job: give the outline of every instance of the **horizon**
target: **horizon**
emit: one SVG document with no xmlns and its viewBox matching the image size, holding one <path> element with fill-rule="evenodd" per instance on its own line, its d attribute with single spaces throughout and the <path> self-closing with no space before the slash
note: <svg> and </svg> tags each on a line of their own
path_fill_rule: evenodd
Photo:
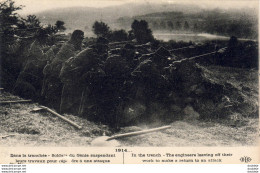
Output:
<svg viewBox="0 0 260 173">
<path fill-rule="evenodd" d="M 38 13 L 49 10 L 60 9 L 64 8 L 77 7 L 101 8 L 109 7 L 128 4 L 155 4 L 169 4 L 192 5 L 197 5 L 201 7 L 201 8 L 210 9 L 218 8 L 221 9 L 235 9 L 252 8 L 256 9 L 259 8 L 259 4 L 258 0 L 238 0 L 240 1 L 231 0 L 227 1 L 223 0 L 215 0 L 211 1 L 203 0 L 196 1 L 192 0 L 193 1 L 187 0 L 182 1 L 176 0 L 162 0 L 159 2 L 155 0 L 143 0 L 139 1 L 135 0 L 73 0 L 75 1 L 67 0 L 18 0 L 20 1 L 15 0 L 15 4 L 25 6 L 20 10 L 17 12 L 22 15 Z"/>
</svg>

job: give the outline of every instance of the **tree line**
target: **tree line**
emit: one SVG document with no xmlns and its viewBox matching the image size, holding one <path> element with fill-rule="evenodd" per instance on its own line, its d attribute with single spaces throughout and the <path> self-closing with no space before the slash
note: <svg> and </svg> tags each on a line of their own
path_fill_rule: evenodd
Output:
<svg viewBox="0 0 260 173">
<path fill-rule="evenodd" d="M 233 35 L 237 37 L 244 38 L 251 38 L 256 39 L 258 35 L 257 16 L 251 15 L 253 14 L 248 14 L 242 11 L 236 13 L 231 11 L 210 10 L 212 11 L 203 11 L 199 13 L 190 14 L 186 14 L 181 12 L 165 12 L 153 13 L 140 16 L 136 16 L 132 18 L 126 17 L 122 17 L 117 20 L 121 27 L 126 28 L 131 25 L 132 21 L 136 20 L 146 20 L 150 26 L 152 30 L 157 31 L 155 30 L 172 31 L 181 31 L 204 32 L 214 34 L 229 36 Z"/>
<path fill-rule="evenodd" d="M 118 30 L 111 30 L 109 26 L 105 23 L 101 21 L 95 21 L 92 27 L 93 32 L 98 36 L 96 37 L 104 37 L 111 41 L 124 41 L 136 39 L 137 42 L 141 43 L 145 43 L 149 42 L 154 41 L 154 38 L 152 34 L 152 30 L 149 28 L 148 23 L 144 20 L 139 20 L 141 21 L 136 20 L 135 19 L 131 25 L 131 30 L 127 32 L 126 31 L 122 29 Z"/>
</svg>

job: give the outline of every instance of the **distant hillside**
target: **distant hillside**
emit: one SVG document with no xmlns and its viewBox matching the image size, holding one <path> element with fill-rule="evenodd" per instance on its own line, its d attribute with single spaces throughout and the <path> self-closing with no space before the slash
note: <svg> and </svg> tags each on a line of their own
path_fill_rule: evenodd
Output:
<svg viewBox="0 0 260 173">
<path fill-rule="evenodd" d="M 93 24 L 95 20 L 101 20 L 107 23 L 112 28 L 121 28 L 120 23 L 116 20 L 121 17 L 128 17 L 132 18 L 133 16 L 140 15 L 144 15 L 150 13 L 164 12 L 171 11 L 184 11 L 187 13 L 193 13 L 201 11 L 201 10 L 198 6 L 192 5 L 170 4 L 172 5 L 166 4 L 154 4 L 148 3 L 144 4 L 130 3 L 124 5 L 109 7 L 101 8 L 79 7 L 64 8 L 58 9 L 49 10 L 36 14 L 39 18 L 42 23 L 49 24 L 54 24 L 57 20 L 61 20 L 65 22 L 65 25 L 69 32 L 70 31 L 76 29 L 81 29 L 85 31 L 90 32 Z"/>
<path fill-rule="evenodd" d="M 166 4 L 145 3 L 141 4 L 135 3 L 124 4 L 124 5 L 101 8 L 83 7 L 76 7 L 55 9 L 49 10 L 36 14 L 42 23 L 49 24 L 54 24 L 57 20 L 61 20 L 65 22 L 66 32 L 70 32 L 76 29 L 84 30 L 87 36 L 93 35 L 92 28 L 93 23 L 97 20 L 101 20 L 108 24 L 111 29 L 122 29 L 129 30 L 134 19 L 142 20 L 141 19 L 148 21 L 150 28 L 155 32 L 159 31 L 172 32 L 176 31 L 195 32 L 203 32 L 228 36 L 233 35 L 240 37 L 257 39 L 258 20 L 257 15 L 258 13 L 256 9 L 236 9 L 222 10 L 218 9 L 210 10 L 206 10 L 199 6 L 194 5 L 172 4 Z"/>
<path fill-rule="evenodd" d="M 176 11 L 152 13 L 143 15 L 137 15 L 133 17 L 122 17 L 117 20 L 119 26 L 125 29 L 130 29 L 131 23 L 135 20 L 146 20 L 149 24 L 150 28 L 154 31 L 167 32 L 171 31 L 172 32 L 178 31 L 191 32 L 204 32 L 214 34 L 224 35 L 229 36 L 233 35 L 239 37 L 246 38 L 257 39 L 258 35 L 258 22 L 257 13 L 254 9 L 226 10 L 215 9 L 213 10 L 202 10 L 198 12 L 190 13 Z"/>
</svg>

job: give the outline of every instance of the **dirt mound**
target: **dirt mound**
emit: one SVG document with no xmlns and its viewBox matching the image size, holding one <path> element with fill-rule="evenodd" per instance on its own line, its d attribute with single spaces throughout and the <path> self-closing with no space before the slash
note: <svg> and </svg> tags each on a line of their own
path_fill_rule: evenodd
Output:
<svg viewBox="0 0 260 173">
<path fill-rule="evenodd" d="M 198 95 L 198 104 L 194 104 L 194 108 L 199 112 L 202 117 L 209 118 L 230 118 L 230 115 L 237 114 L 241 117 L 258 117 L 258 85 L 257 70 L 252 70 L 235 68 L 214 66 L 207 67 L 199 66 L 202 71 L 203 87 L 206 91 Z"/>
<path fill-rule="evenodd" d="M 79 117 L 65 114 L 64 117 L 68 118 L 77 124 L 83 127 L 80 131 L 76 129 L 72 126 L 65 122 L 59 118 L 45 111 L 41 111 L 36 113 L 31 112 L 34 108 L 38 108 L 40 106 L 36 103 L 25 103 L 21 104 L 11 104 L 1 105 L 0 110 L 0 124 L 1 128 L 0 133 L 1 136 L 10 135 L 15 135 L 6 138 L 1 141 L 0 145 L 9 146 L 85 146 L 90 145 L 91 140 L 98 136 L 107 135 L 111 135 L 110 129 L 105 125 L 98 125 L 88 121 L 86 119 Z M 1 95 L 1 100 L 16 100 L 21 99 L 6 92 L 2 92 Z"/>
<path fill-rule="evenodd" d="M 217 120 L 224 119 L 234 126 L 244 126 L 244 120 L 249 117 L 254 118 L 258 118 L 258 77 L 256 69 L 245 69 L 228 67 L 214 66 L 203 66 L 191 61 L 187 62 L 182 62 L 172 67 L 170 75 L 168 78 L 173 86 L 167 96 L 166 101 L 160 100 L 160 99 L 151 101 L 146 107 L 146 113 L 138 117 L 134 116 L 136 120 L 144 119 L 151 124 L 160 125 L 177 120 L 189 120 L 204 119 Z"/>
<path fill-rule="evenodd" d="M 161 125 L 159 121 L 152 123 L 142 124 L 138 124 L 138 126 L 132 126 L 120 128 L 116 133 L 110 130 L 107 125 L 95 124 L 84 119 L 78 116 L 68 115 L 66 114 L 63 116 L 84 127 L 79 131 L 72 126 L 58 118 L 44 111 L 33 113 L 31 111 L 40 105 L 33 103 L 25 103 L 23 104 L 17 104 L 1 105 L 0 110 L 0 146 L 57 146 L 61 147 L 66 146 L 72 147 L 83 146 L 81 147 L 91 146 L 92 141 L 103 135 L 107 136 L 111 136 L 114 134 L 119 134 L 149 129 L 153 127 L 158 127 Z M 118 139 L 116 141 L 118 146 L 158 146 L 162 147 L 185 146 L 231 146 L 256 145 L 258 132 L 258 119 L 254 118 L 244 118 L 243 121 L 234 121 L 232 122 L 224 119 L 221 121 L 201 121 L 195 120 L 197 115 L 191 106 L 186 106 L 183 111 L 185 114 L 185 121 L 176 121 L 172 123 L 170 129 L 164 130 L 142 135 Z M 5 92 L 1 94 L 1 100 L 16 100 L 20 98 Z M 161 110 L 158 105 L 153 109 Z M 107 143 L 102 142 L 102 146 Z"/>
</svg>

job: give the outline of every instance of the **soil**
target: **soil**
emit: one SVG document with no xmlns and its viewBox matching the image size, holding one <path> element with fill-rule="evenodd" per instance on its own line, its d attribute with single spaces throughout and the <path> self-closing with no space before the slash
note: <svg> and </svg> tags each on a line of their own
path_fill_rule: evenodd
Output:
<svg viewBox="0 0 260 173">
<path fill-rule="evenodd" d="M 134 126 L 121 128 L 121 130 L 116 132 L 111 129 L 106 125 L 93 123 L 87 120 L 82 117 L 64 114 L 64 116 L 84 128 L 79 130 L 57 117 L 45 111 L 32 112 L 32 110 L 39 107 L 39 103 L 23 103 L 21 104 L 2 104 L 0 107 L 0 146 L 39 146 L 80 147 L 91 146 L 92 141 L 98 137 L 103 136 L 110 136 L 116 134 L 147 129 L 156 126 L 164 125 L 157 122 L 157 124 L 141 124 Z M 120 146 L 158 146 L 162 147 L 185 146 L 252 146 L 257 145 L 257 141 L 259 137 L 258 118 L 252 116 L 240 118 L 233 117 L 229 119 L 201 120 L 196 116 L 175 121 L 170 124 L 172 128 L 147 134 L 119 139 L 116 140 Z M 239 72 L 235 69 L 231 69 L 227 67 L 219 67 L 213 66 L 207 69 L 214 71 L 215 75 L 224 80 L 231 80 L 233 84 L 241 87 L 243 92 L 249 96 L 253 100 L 257 101 L 258 93 L 257 70 L 248 70 L 243 73 Z M 0 101 L 9 100 L 19 100 L 20 98 L 2 90 L 1 91 Z"/>
</svg>

